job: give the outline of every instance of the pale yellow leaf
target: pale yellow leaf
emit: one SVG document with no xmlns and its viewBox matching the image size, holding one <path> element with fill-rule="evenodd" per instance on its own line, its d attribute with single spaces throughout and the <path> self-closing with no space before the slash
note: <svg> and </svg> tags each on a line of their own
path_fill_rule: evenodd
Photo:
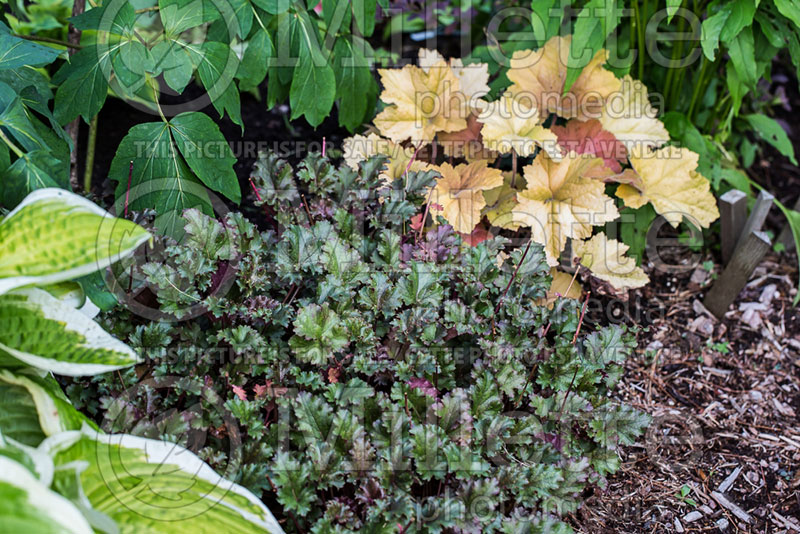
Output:
<svg viewBox="0 0 800 534">
<path fill-rule="evenodd" d="M 483 192 L 501 186 L 503 182 L 502 172 L 498 169 L 490 168 L 485 160 L 481 160 L 468 164 L 461 164 L 455 167 L 445 163 L 435 168 L 441 175 L 431 195 L 431 202 L 443 206 L 442 215 L 457 232 L 469 234 L 481 220 L 481 211 L 486 205 Z"/>
<path fill-rule="evenodd" d="M 592 275 L 611 284 L 615 289 L 620 290 L 642 287 L 648 283 L 649 279 L 642 269 L 636 265 L 636 260 L 624 255 L 630 247 L 616 240 L 610 239 L 602 232 L 585 241 L 572 241 L 573 254 L 579 258 L 582 265 L 591 271 Z"/>
<path fill-rule="evenodd" d="M 539 299 L 534 303 L 552 309 L 556 301 L 560 298 L 579 299 L 582 293 L 582 286 L 569 274 L 552 268 L 550 272 L 552 279 L 550 287 L 547 291 L 545 297 Z"/>
<path fill-rule="evenodd" d="M 716 200 L 710 189 L 710 182 L 696 171 L 699 156 L 686 148 L 668 146 L 654 151 L 639 148 L 631 152 L 629 159 L 640 180 L 630 185 L 620 185 L 616 193 L 627 206 L 636 208 L 649 201 L 658 213 L 662 215 L 673 227 L 677 227 L 684 217 L 697 226 L 707 227 L 719 217 Z"/>
<path fill-rule="evenodd" d="M 418 53 L 418 65 L 426 72 L 435 67 L 441 67 L 444 63 L 450 68 L 459 81 L 459 89 L 470 106 L 474 108 L 480 99 L 489 93 L 490 89 L 488 84 L 489 78 L 488 65 L 484 63 L 479 63 L 464 65 L 461 58 L 452 58 L 449 62 L 445 63 L 445 59 L 437 50 L 420 49 Z"/>
<path fill-rule="evenodd" d="M 626 75 L 622 82 L 620 89 L 609 97 L 605 104 L 600 120 L 604 130 L 608 131 L 630 151 L 635 148 L 658 147 L 669 141 L 669 134 L 661 121 L 657 119 L 657 111 L 650 103 L 646 86 L 640 80 L 634 80 L 630 75 Z"/>
<path fill-rule="evenodd" d="M 415 146 L 433 141 L 437 131 L 451 132 L 466 129 L 466 119 L 469 114 L 467 103 L 460 91 L 458 78 L 444 61 L 435 63 L 426 71 L 414 65 L 408 65 L 400 69 L 378 69 L 384 89 L 379 98 L 390 105 L 375 118 L 374 123 L 382 135 L 396 142 L 400 142 L 410 139 Z"/>
<path fill-rule="evenodd" d="M 602 225 L 617 218 L 619 214 L 613 200 L 605 194 L 605 186 L 602 180 L 613 173 L 600 158 L 587 154 L 581 155 L 571 152 L 560 161 L 554 161 L 542 151 L 531 164 L 523 168 L 528 189 L 517 194 L 518 203 L 512 211 L 514 221 L 530 227 L 533 240 L 544 246 L 548 264 L 555 266 L 568 238 L 582 239 L 591 236 L 593 226 Z"/>
<path fill-rule="evenodd" d="M 564 93 L 571 40 L 571 36 L 554 36 L 542 47 L 535 51 L 521 50 L 514 52 L 507 76 L 512 82 L 510 90 L 516 97 L 532 100 L 535 107 L 548 113 L 554 113 L 564 118 L 575 118 L 586 120 L 599 118 L 601 112 L 608 97 L 619 90 L 620 82 L 612 73 L 602 68 L 608 56 L 607 50 L 599 50 L 584 68 L 568 92 Z"/>
<path fill-rule="evenodd" d="M 544 150 L 554 159 L 561 159 L 561 152 L 556 135 L 548 129 L 541 126 L 541 120 L 536 108 L 530 107 L 522 101 L 516 99 L 510 94 L 506 93 L 498 100 L 487 104 L 478 117 L 478 121 L 484 124 L 481 132 L 484 145 L 491 150 L 507 154 L 513 150 L 520 156 L 527 156 L 533 153 L 536 147 L 540 147 Z"/>
</svg>

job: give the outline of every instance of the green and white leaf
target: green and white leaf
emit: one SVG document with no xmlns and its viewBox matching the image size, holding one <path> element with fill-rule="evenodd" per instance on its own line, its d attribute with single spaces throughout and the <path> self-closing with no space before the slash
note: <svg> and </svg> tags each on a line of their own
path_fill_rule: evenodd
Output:
<svg viewBox="0 0 800 534">
<path fill-rule="evenodd" d="M 46 534 L 92 534 L 93 530 L 79 510 L 68 500 L 50 489 L 24 466 L 8 457 L 0 455 L 0 531 L 7 532 Z"/>
<path fill-rule="evenodd" d="M 148 232 L 136 224 L 126 220 L 115 218 L 89 200 L 61 189 L 47 188 L 35 191 L 28 196 L 0 222 L 0 295 L 15 288 L 32 285 L 45 285 L 75 278 L 104 268 L 132 252 L 151 236 Z"/>
<path fill-rule="evenodd" d="M 68 430 L 78 430 L 85 424 L 94 425 L 88 419 L 75 409 L 66 397 L 60 387 L 51 376 L 41 377 L 28 374 L 17 374 L 5 369 L 0 369 L 0 431 L 6 437 L 31 447 L 37 446 L 47 437 Z"/>
<path fill-rule="evenodd" d="M 70 484 L 68 467 L 76 465 L 80 486 L 95 511 L 107 516 L 116 522 L 120 534 L 165 533 L 215 534 L 219 532 L 254 533 L 283 533 L 282 529 L 271 513 L 257 497 L 244 488 L 221 477 L 191 451 L 172 443 L 122 434 L 104 435 L 85 427 L 79 431 L 67 432 L 47 439 L 40 447 L 52 454 L 56 467 L 56 488 Z"/>
<path fill-rule="evenodd" d="M 61 375 L 74 376 L 92 375 L 130 366 L 140 361 L 135 352 L 126 345 L 108 334 L 97 324 L 73 307 L 37 287 L 19 290 L 0 296 L 0 355 L 10 356 L 24 364 Z M 7 359 L 1 363 L 8 363 Z"/>
</svg>

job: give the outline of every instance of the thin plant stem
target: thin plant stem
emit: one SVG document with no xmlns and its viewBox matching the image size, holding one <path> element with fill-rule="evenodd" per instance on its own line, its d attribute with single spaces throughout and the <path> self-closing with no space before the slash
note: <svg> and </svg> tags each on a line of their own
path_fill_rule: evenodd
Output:
<svg viewBox="0 0 800 534">
<path fill-rule="evenodd" d="M 14 33 L 12 36 L 31 41 L 42 42 L 61 46 L 78 50 L 83 48 L 83 46 L 79 44 L 42 36 L 29 35 L 25 35 Z"/>
<path fill-rule="evenodd" d="M 92 176 L 95 157 L 95 152 L 98 123 L 98 115 L 96 115 L 91 119 L 87 142 L 87 150 L 85 162 L 84 177 L 84 191 L 89 192 L 91 189 Z"/>
<path fill-rule="evenodd" d="M 8 138 L 4 132 L 0 128 L 0 137 L 13 152 L 19 157 L 23 157 L 24 153 Z"/>
<path fill-rule="evenodd" d="M 517 171 L 517 156 L 516 151 L 512 148 L 511 155 L 512 153 L 512 173 L 510 185 L 513 189 L 515 186 L 516 177 Z"/>
</svg>

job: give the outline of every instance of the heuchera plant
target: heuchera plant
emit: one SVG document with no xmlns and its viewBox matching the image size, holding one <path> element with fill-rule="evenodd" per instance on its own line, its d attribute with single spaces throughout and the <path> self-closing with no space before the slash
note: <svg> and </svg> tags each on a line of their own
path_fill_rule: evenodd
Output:
<svg viewBox="0 0 800 534">
<path fill-rule="evenodd" d="M 159 309 L 180 322 L 144 322 L 124 310 L 106 316 L 106 323 L 145 357 L 145 363 L 120 375 L 127 386 L 146 376 L 154 381 L 180 375 L 188 387 L 164 396 L 156 387 L 131 395 L 117 381 L 101 379 L 93 387 L 107 394 L 101 406 L 123 425 L 156 404 L 163 411 L 197 405 L 208 407 L 208 390 L 225 399 L 243 434 L 238 481 L 270 502 L 288 532 L 572 532 L 560 517 L 579 508 L 583 490 L 619 468 L 619 445 L 632 443 L 649 419 L 629 406 L 614 403 L 608 394 L 622 376 L 621 364 L 636 344 L 630 332 L 618 326 L 595 328 L 584 323 L 578 301 L 554 298 L 550 308 L 539 304 L 551 282 L 545 248 L 527 239 L 515 243 L 498 235 L 470 247 L 444 219 L 428 230 L 409 220 L 424 213 L 430 190 L 447 178 L 433 170 L 409 172 L 387 181 L 387 157 L 376 156 L 354 168 L 333 166 L 326 158 L 314 153 L 294 168 L 274 155 L 263 155 L 251 175 L 257 204 L 266 212 L 272 228 L 260 231 L 238 213 L 216 220 L 192 209 L 185 212 L 185 239 L 179 244 L 167 239 L 164 261 L 117 268 L 118 282 L 157 299 Z M 225 433 L 212 432 L 198 454 L 213 465 L 227 461 Z M 199 429 L 219 424 L 207 410 L 183 411 L 178 427 Z M 221 273 L 232 269 L 236 278 L 225 292 L 219 292 Z M 186 315 L 200 304 L 207 313 Z M 472 167 L 477 174 L 487 172 L 483 164 Z"/>
<path fill-rule="evenodd" d="M 408 65 L 399 70 L 379 70 L 384 88 L 380 98 L 388 106 L 373 120 L 377 132 L 354 136 L 345 142 L 346 159 L 352 167 L 365 157 L 376 154 L 389 155 L 388 175 L 396 178 L 396 171 L 412 158 L 416 169 L 426 168 L 426 163 L 441 174 L 429 196 L 432 225 L 439 214 L 462 235 L 478 234 L 479 238 L 528 227 L 534 241 L 543 245 L 547 263 L 555 268 L 569 241 L 572 253 L 593 275 L 619 289 L 640 287 L 649 281 L 634 259 L 624 256 L 630 246 L 594 229 L 619 220 L 622 206 L 635 209 L 649 204 L 675 228 L 684 220 L 698 227 L 707 228 L 719 215 L 708 180 L 697 171 L 698 155 L 684 147 L 664 146 L 671 138 L 650 103 L 646 86 L 626 75 L 622 80 L 603 68 L 608 52 L 601 49 L 568 85 L 568 66 L 571 37 L 555 36 L 539 49 L 514 51 L 506 76 L 512 82 L 507 92 L 491 103 L 484 100 L 489 92 L 489 71 L 486 63 L 464 65 L 460 59 L 446 60 L 435 51 L 420 50 L 419 65 Z M 505 153 L 512 157 L 511 172 L 504 174 L 494 166 Z M 436 165 L 439 145 L 450 161 Z M 518 165 L 518 158 L 527 158 L 528 165 Z M 467 162 L 454 166 L 454 158 Z"/>
</svg>

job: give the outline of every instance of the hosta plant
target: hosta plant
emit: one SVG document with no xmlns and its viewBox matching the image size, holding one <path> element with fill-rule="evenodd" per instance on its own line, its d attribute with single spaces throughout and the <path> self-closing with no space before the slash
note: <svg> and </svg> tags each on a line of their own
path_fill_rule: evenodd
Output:
<svg viewBox="0 0 800 534">
<path fill-rule="evenodd" d="M 181 244 L 166 239 L 163 259 L 117 270 L 121 282 L 146 295 L 173 321 L 156 324 L 119 310 L 106 315 L 106 323 L 146 358 L 143 364 L 120 374 L 123 383 L 109 378 L 78 382 L 69 390 L 78 401 L 86 389 L 105 395 L 100 405 L 87 405 L 126 431 L 150 432 L 213 427 L 218 418 L 210 398 L 217 396 L 238 423 L 242 439 L 238 481 L 280 509 L 287 532 L 572 532 L 561 518 L 581 505 L 583 491 L 619 468 L 618 447 L 632 443 L 649 421 L 645 415 L 613 401 L 610 394 L 635 343 L 630 330 L 585 324 L 577 301 L 553 298 L 550 307 L 543 305 L 551 275 L 544 247 L 525 238 L 515 241 L 496 236 L 471 247 L 442 217 L 434 228 L 419 225 L 430 191 L 445 178 L 432 169 L 387 179 L 385 155 L 368 159 L 354 169 L 311 154 L 295 168 L 273 155 L 264 154 L 252 172 L 253 200 L 266 212 L 268 227 L 260 229 L 235 212 L 218 221 L 192 209 L 184 213 L 185 239 Z M 213 465 L 226 462 L 230 437 L 217 432 L 197 453 Z M 138 416 L 152 406 L 179 411 L 184 417 L 170 424 L 140 425 Z M 182 388 L 135 388 L 144 377 L 155 384 L 181 376 Z M 223 293 L 219 281 L 233 270 L 234 281 Z M 186 314 L 200 304 L 206 313 Z"/>
<path fill-rule="evenodd" d="M 365 157 L 376 154 L 389 155 L 388 174 L 401 166 L 436 169 L 440 175 L 428 196 L 425 225 L 435 225 L 439 214 L 458 232 L 475 240 L 528 227 L 534 241 L 543 245 L 547 263 L 555 268 L 570 243 L 573 257 L 596 276 L 618 289 L 641 287 L 649 279 L 638 265 L 643 244 L 622 231 L 623 243 L 601 231 L 610 223 L 619 223 L 621 213 L 649 206 L 675 227 L 684 222 L 706 229 L 719 215 L 709 183 L 698 171 L 698 155 L 686 148 L 667 145 L 671 138 L 649 101 L 647 87 L 627 74 L 622 80 L 604 67 L 608 52 L 600 49 L 589 63 L 573 75 L 567 61 L 572 37 L 554 36 L 539 49 L 515 51 L 506 74 L 512 85 L 503 95 L 488 103 L 489 71 L 486 64 L 447 60 L 434 51 L 420 50 L 419 64 L 380 72 L 384 87 L 380 97 L 388 106 L 373 120 L 376 131 L 346 140 L 345 157 L 353 168 Z M 635 244 L 635 258 L 624 255 Z"/>
<path fill-rule="evenodd" d="M 0 221 L 0 503 L 0 530 L 6 532 L 68 533 L 217 532 L 211 525 L 228 524 L 238 532 L 282 532 L 268 510 L 249 491 L 221 478 L 193 454 L 176 444 L 119 434 L 106 434 L 74 408 L 49 372 L 72 376 L 93 375 L 126 367 L 141 361 L 132 349 L 103 330 L 92 318 L 88 305 L 79 308 L 84 298 L 79 286 L 69 280 L 105 268 L 130 253 L 150 237 L 148 232 L 130 221 L 114 218 L 86 199 L 59 189 L 41 189 L 27 196 L 18 207 Z"/>
</svg>

